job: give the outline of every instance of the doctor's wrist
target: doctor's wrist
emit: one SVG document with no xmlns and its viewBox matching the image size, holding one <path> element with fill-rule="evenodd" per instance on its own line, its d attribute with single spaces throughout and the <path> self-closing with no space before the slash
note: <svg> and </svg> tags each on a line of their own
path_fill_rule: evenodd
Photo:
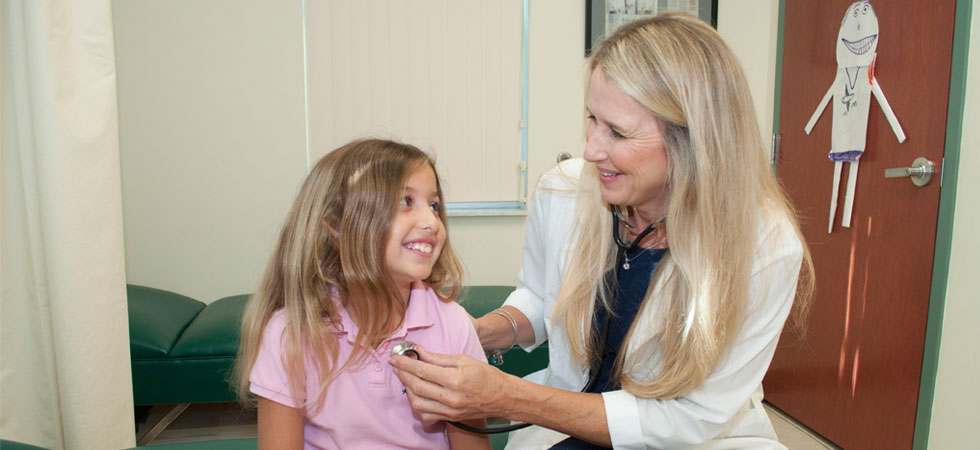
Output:
<svg viewBox="0 0 980 450">
<path fill-rule="evenodd" d="M 474 325 L 483 348 L 487 351 L 497 350 L 503 348 L 510 348 L 514 343 L 514 334 L 513 327 L 508 319 L 502 314 L 491 312 L 474 321 Z"/>
</svg>

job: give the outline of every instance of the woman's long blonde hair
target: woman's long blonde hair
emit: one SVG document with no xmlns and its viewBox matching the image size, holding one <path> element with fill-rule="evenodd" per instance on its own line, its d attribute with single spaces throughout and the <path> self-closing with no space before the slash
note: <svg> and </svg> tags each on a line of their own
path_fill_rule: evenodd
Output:
<svg viewBox="0 0 980 450">
<path fill-rule="evenodd" d="M 319 161 L 308 176 L 289 212 L 259 288 L 246 305 L 241 328 L 241 343 L 233 375 L 239 398 L 247 407 L 255 404 L 248 391 L 250 374 L 255 363 L 266 325 L 275 311 L 285 309 L 285 327 L 281 340 L 281 355 L 295 404 L 318 410 L 322 407 L 328 387 L 334 376 L 349 366 L 353 367 L 363 362 L 369 351 L 379 345 L 401 325 L 406 307 L 387 269 L 385 253 L 391 223 L 408 176 L 427 165 L 435 172 L 435 166 L 431 158 L 416 147 L 386 140 L 369 139 L 355 141 L 333 151 Z M 461 286 L 462 267 L 447 238 L 427 282 L 437 292 L 443 291 L 446 299 L 455 298 Z M 347 361 L 338 361 L 338 343 L 336 331 L 342 324 L 336 298 L 359 327 L 353 351 Z M 317 392 L 306 392 L 306 362 L 319 374 L 320 385 Z M 447 226 L 443 195 L 437 176 L 440 220 Z"/>
<path fill-rule="evenodd" d="M 597 45 L 588 62 L 589 75 L 597 70 L 659 119 L 670 166 L 666 229 L 670 250 L 658 267 L 640 309 L 655 307 L 663 312 L 657 342 L 660 348 L 660 367 L 653 379 L 635 379 L 624 367 L 624 351 L 620 352 L 615 378 L 627 391 L 644 398 L 672 398 L 684 395 L 700 385 L 726 355 L 743 324 L 747 311 L 750 279 L 759 239 L 760 215 L 786 216 L 803 242 L 795 216 L 770 167 L 744 75 L 734 55 L 712 27 L 686 14 L 667 14 L 625 25 Z M 608 203 L 602 201 L 595 165 L 589 164 L 581 175 L 577 196 L 577 238 L 569 257 L 554 319 L 565 325 L 571 350 L 579 363 L 588 366 L 594 361 L 597 331 L 592 319 L 593 308 L 610 308 L 610 290 L 606 277 L 617 262 Z M 796 306 L 797 318 L 805 315 L 812 291 L 813 265 L 805 245 Z M 636 320 L 623 343 L 636 332 Z"/>
</svg>

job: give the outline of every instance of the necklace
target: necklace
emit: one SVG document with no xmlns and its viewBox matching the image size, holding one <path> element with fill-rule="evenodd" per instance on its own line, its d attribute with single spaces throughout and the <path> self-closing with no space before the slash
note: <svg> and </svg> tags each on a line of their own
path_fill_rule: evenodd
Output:
<svg viewBox="0 0 980 450">
<path fill-rule="evenodd" d="M 621 219 L 615 206 L 611 205 L 611 210 L 613 218 L 613 236 L 616 244 L 623 252 L 624 262 L 622 266 L 624 270 L 629 270 L 630 264 L 630 259 L 627 254 L 639 247 L 639 243 L 648 235 L 656 229 L 665 221 L 666 216 L 661 217 L 660 219 L 651 224 L 641 232 L 628 244 L 622 241 L 619 232 L 619 224 L 627 224 Z M 639 255 L 633 257 L 634 261 Z"/>
<path fill-rule="evenodd" d="M 624 261 L 621 267 L 625 270 L 630 270 L 630 261 L 634 261 L 645 253 L 651 249 L 643 248 L 643 250 L 637 253 L 633 258 L 629 258 L 628 254 L 624 251 Z"/>
</svg>

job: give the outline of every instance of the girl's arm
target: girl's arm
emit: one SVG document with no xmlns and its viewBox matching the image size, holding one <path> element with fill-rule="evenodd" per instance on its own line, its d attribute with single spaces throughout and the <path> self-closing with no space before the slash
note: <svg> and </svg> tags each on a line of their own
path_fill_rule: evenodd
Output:
<svg viewBox="0 0 980 450">
<path fill-rule="evenodd" d="M 265 450 L 279 449 L 288 450 L 299 450 L 303 448 L 304 442 L 304 415 L 303 410 L 286 406 L 268 399 L 259 397 L 258 406 L 258 450 Z"/>
<path fill-rule="evenodd" d="M 470 449 L 483 450 L 489 450 L 492 448 L 489 435 L 472 433 L 465 431 L 447 423 L 447 434 L 451 450 L 466 450 Z M 482 419 L 471 420 L 463 421 L 464 424 L 476 427 L 486 427 L 486 421 Z"/>
</svg>

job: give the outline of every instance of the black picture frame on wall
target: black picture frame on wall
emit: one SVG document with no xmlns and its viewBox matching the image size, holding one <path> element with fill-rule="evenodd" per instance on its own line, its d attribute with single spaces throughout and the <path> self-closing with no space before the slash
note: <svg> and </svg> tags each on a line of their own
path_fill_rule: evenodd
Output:
<svg viewBox="0 0 980 450">
<path fill-rule="evenodd" d="M 638 0 L 585 0 L 585 56 L 589 55 L 595 42 L 606 34 L 606 26 L 611 10 L 621 3 L 624 7 L 637 7 Z M 713 27 L 717 28 L 717 8 L 718 0 L 697 0 L 698 17 L 708 23 Z M 644 0 L 647 5 L 655 7 L 659 11 L 664 11 L 668 0 Z"/>
</svg>

